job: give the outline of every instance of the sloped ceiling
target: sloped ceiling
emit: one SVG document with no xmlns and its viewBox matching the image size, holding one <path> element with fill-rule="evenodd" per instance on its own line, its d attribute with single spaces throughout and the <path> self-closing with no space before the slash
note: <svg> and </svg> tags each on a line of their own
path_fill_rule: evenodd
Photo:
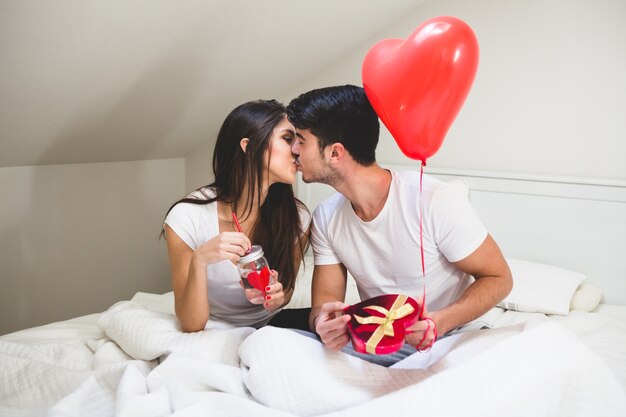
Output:
<svg viewBox="0 0 626 417">
<path fill-rule="evenodd" d="M 72 1 L 4 0 L 0 5 L 0 167 L 150 159 L 183 157 L 213 135 L 228 111 L 238 104 L 250 99 L 275 97 L 294 88 L 415 8 L 421 2 L 414 0 L 228 0 L 184 1 L 127 0 L 109 1 L 92 0 Z"/>
</svg>

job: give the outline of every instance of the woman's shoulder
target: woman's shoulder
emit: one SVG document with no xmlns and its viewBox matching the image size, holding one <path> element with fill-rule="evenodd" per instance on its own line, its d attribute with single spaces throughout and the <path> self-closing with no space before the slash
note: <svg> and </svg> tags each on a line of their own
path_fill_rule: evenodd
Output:
<svg viewBox="0 0 626 417">
<path fill-rule="evenodd" d="M 211 187 L 207 186 L 204 186 L 188 194 L 186 198 L 200 200 L 208 200 L 214 198 L 215 198 L 216 194 L 215 190 Z"/>
<path fill-rule="evenodd" d="M 189 211 L 204 211 L 215 206 L 216 201 L 209 201 L 215 198 L 216 194 L 212 188 L 205 186 L 190 193 L 184 198 L 177 202 L 172 208 L 182 212 Z"/>
<path fill-rule="evenodd" d="M 216 211 L 216 201 L 210 202 L 208 201 L 215 197 L 215 193 L 210 187 L 204 187 L 194 191 L 186 196 L 185 198 L 174 205 L 169 212 L 166 218 L 166 223 L 179 222 L 185 219 L 192 221 L 195 219 L 199 220 L 204 218 L 209 213 Z"/>
<path fill-rule="evenodd" d="M 210 194 L 198 190 L 189 194 L 186 198 L 190 200 L 198 201 L 198 203 L 182 201 L 174 205 L 169 212 L 164 222 L 184 241 L 193 249 L 215 235 L 218 231 L 216 202 L 207 203 L 211 199 Z"/>
</svg>

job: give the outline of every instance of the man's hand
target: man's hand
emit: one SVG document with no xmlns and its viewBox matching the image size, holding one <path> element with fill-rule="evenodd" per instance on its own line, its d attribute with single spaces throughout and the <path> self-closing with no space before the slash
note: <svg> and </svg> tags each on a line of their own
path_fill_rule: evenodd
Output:
<svg viewBox="0 0 626 417">
<path fill-rule="evenodd" d="M 348 333 L 347 324 L 350 320 L 350 316 L 340 314 L 348 305 L 338 301 L 336 302 L 329 302 L 322 305 L 319 314 L 315 319 L 315 331 L 320 337 L 325 346 L 334 350 L 339 350 L 348 344 L 350 340 Z"/>
<path fill-rule="evenodd" d="M 418 350 L 429 349 L 435 341 L 437 334 L 435 321 L 431 318 L 425 304 L 422 315 L 422 319 L 407 329 L 407 333 L 405 337 L 405 342 L 413 346 Z"/>
</svg>

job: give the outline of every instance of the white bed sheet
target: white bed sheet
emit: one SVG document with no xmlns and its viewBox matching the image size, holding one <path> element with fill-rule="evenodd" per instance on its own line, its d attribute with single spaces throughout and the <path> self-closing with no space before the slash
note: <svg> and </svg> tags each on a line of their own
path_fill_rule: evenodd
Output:
<svg viewBox="0 0 626 417">
<path fill-rule="evenodd" d="M 45 325 L 31 328 L 0 336 L 0 340 L 19 343 L 27 345 L 36 345 L 43 342 L 48 343 L 74 343 L 78 341 L 86 341 L 90 339 L 98 339 L 105 336 L 104 332 L 98 325 L 98 319 L 101 313 L 96 313 Z"/>
<path fill-rule="evenodd" d="M 573 364 L 592 381 L 595 377 L 608 391 L 594 393 L 596 399 L 607 395 L 613 385 L 601 369 L 607 367 L 621 390 L 621 400 L 611 396 L 611 401 L 622 401 L 626 388 L 626 306 L 601 305 L 592 313 L 573 312 L 566 317 L 498 310 L 483 318 L 498 330 L 468 332 L 443 339 L 429 353 L 403 361 L 392 371 L 337 353 L 328 353 L 316 342 L 295 334 L 270 328 L 256 332 L 251 329 L 213 331 L 213 336 L 180 334 L 173 318 L 173 298 L 171 293 L 161 295 L 138 293 L 131 302 L 119 302 L 106 312 L 24 330 L 0 337 L 0 416 L 88 415 L 169 415 L 179 411 L 183 415 L 201 415 L 210 410 L 226 415 L 319 415 L 344 410 L 346 415 L 373 415 L 374 411 L 392 407 L 405 396 L 431 398 L 442 390 L 479 382 L 482 388 L 471 395 L 488 395 L 485 389 L 503 386 L 503 380 L 523 382 L 535 377 L 544 384 L 541 368 L 526 376 L 520 368 L 505 369 L 510 363 L 542 363 L 544 376 L 554 378 L 564 372 L 538 352 L 553 349 L 577 353 L 565 364 L 571 369 Z M 595 409 L 594 415 L 625 415 L 625 409 Z M 578 392 L 579 409 L 599 406 Z M 280 354 L 279 349 L 292 343 L 299 351 L 291 355 Z M 421 407 L 419 414 L 423 416 L 443 411 Z M 573 390 L 592 390 L 580 380 Z M 470 416 L 489 411 L 472 406 Z M 315 381 L 306 381 L 306 370 L 312 374 L 318 373 Z M 286 392 L 303 383 L 307 390 Z M 505 407 L 501 400 L 492 400 L 492 406 Z M 508 394 L 495 391 L 493 395 L 506 399 Z M 474 373 L 468 382 L 464 379 L 471 368 Z M 277 368 L 272 365 L 271 354 L 281 366 Z M 497 372 L 514 372 L 518 374 L 497 376 Z M 544 388 L 529 395 L 550 392 Z M 360 409 L 357 400 L 369 405 Z M 485 369 L 493 363 L 495 369 Z"/>
</svg>

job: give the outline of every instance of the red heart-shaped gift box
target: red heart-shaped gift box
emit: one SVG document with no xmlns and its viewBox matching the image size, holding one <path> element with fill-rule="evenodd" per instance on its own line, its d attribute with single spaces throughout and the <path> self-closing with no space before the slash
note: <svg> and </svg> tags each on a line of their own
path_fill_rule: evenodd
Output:
<svg viewBox="0 0 626 417">
<path fill-rule="evenodd" d="M 371 298 L 345 308 L 343 313 L 351 315 L 351 320 L 347 323 L 354 350 L 361 353 L 380 354 L 387 354 L 392 353 L 400 349 L 404 343 L 406 329 L 417 322 L 420 310 L 418 302 L 412 298 L 402 294 L 388 294 Z"/>
</svg>

